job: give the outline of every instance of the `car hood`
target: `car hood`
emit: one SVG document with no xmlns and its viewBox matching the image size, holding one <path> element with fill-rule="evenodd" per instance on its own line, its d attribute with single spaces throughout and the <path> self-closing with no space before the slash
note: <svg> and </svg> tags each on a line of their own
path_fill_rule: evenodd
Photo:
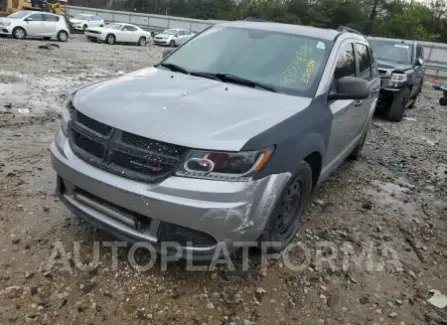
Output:
<svg viewBox="0 0 447 325">
<path fill-rule="evenodd" d="M 86 20 L 71 19 L 69 19 L 70 22 L 74 24 L 79 23 L 81 23 L 85 21 Z"/>
<path fill-rule="evenodd" d="M 89 31 L 87 30 L 97 31 L 101 31 L 106 30 L 109 28 L 101 27 L 90 27 L 86 30 Z"/>
<path fill-rule="evenodd" d="M 1 17 L 0 20 L 0 25 L 3 25 L 3 23 L 8 23 L 13 21 L 13 19 L 10 19 L 5 17 Z"/>
<path fill-rule="evenodd" d="M 168 38 L 173 36 L 174 35 L 164 34 L 160 33 L 160 34 L 155 35 L 156 37 L 163 38 Z"/>
<path fill-rule="evenodd" d="M 151 67 L 80 89 L 74 97 L 73 104 L 79 111 L 92 118 L 112 126 L 138 135 L 157 140 L 194 148 L 235 151 L 240 150 L 249 139 L 302 110 L 311 103 L 311 99 L 275 93 L 198 77 L 191 76 Z"/>
<path fill-rule="evenodd" d="M 381 60 L 377 60 L 378 67 L 379 69 L 394 70 L 403 71 L 408 70 L 413 68 L 411 64 L 404 64 L 386 60 L 379 59 Z"/>
</svg>

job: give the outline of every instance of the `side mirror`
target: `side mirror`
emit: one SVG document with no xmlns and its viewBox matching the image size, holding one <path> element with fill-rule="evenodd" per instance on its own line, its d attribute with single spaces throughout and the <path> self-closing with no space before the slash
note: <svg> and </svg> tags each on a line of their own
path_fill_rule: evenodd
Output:
<svg viewBox="0 0 447 325">
<path fill-rule="evenodd" d="M 173 52 L 175 48 L 168 48 L 164 50 L 162 54 L 162 58 L 164 59 L 166 57 L 172 52 Z"/>
<path fill-rule="evenodd" d="M 418 58 L 416 62 L 416 65 L 423 66 L 424 62 L 425 61 L 421 58 Z"/>
<path fill-rule="evenodd" d="M 365 80 L 360 78 L 347 76 L 340 79 L 336 81 L 336 92 L 329 93 L 328 98 L 330 100 L 357 100 L 366 99 L 369 95 L 369 89 L 368 82 Z"/>
<path fill-rule="evenodd" d="M 33 21 L 33 19 L 29 17 L 24 20 L 28 22 L 29 21 Z"/>
</svg>

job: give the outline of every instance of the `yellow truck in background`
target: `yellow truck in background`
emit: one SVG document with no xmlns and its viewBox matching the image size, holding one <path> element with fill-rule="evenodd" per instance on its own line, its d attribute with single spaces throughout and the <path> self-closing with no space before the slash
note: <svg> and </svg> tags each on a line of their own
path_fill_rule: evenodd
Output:
<svg viewBox="0 0 447 325">
<path fill-rule="evenodd" d="M 60 0 L 50 3 L 45 0 L 34 0 L 36 1 L 28 0 L 0 0 L 0 16 L 6 16 L 18 11 L 24 10 L 28 10 L 45 11 L 61 15 L 65 15 L 65 6 L 67 2 L 66 0 Z"/>
</svg>

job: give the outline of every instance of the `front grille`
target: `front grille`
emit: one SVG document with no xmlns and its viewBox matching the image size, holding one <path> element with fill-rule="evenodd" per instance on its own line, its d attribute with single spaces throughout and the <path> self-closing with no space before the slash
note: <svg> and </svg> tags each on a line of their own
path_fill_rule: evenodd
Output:
<svg viewBox="0 0 447 325">
<path fill-rule="evenodd" d="M 205 233 L 188 228 L 164 222 L 161 222 L 160 225 L 158 237 L 160 242 L 175 242 L 184 247 L 188 246 L 192 244 L 193 247 L 211 247 L 217 244 L 217 241 L 211 236 Z"/>
<path fill-rule="evenodd" d="M 378 69 L 380 77 L 381 76 L 386 76 L 387 74 L 387 70 L 379 69 Z"/>
<path fill-rule="evenodd" d="M 111 133 L 112 129 L 112 127 L 97 121 L 93 119 L 78 111 L 77 112 L 77 119 L 79 123 L 85 126 L 90 129 L 95 131 L 103 135 L 107 136 Z"/>
<path fill-rule="evenodd" d="M 104 158 L 105 152 L 105 147 L 102 143 L 98 142 L 91 138 L 87 136 L 85 136 L 81 133 L 76 130 L 72 129 L 73 140 L 74 144 L 79 148 L 87 153 L 92 155 L 98 158 Z"/>
<path fill-rule="evenodd" d="M 188 149 L 183 147 L 146 138 L 124 131 L 115 128 L 95 120 L 76 110 L 74 110 L 70 124 L 70 144 L 74 153 L 80 158 L 89 163 L 97 167 L 127 178 L 151 183 L 159 181 L 171 175 L 174 171 Z"/>
</svg>

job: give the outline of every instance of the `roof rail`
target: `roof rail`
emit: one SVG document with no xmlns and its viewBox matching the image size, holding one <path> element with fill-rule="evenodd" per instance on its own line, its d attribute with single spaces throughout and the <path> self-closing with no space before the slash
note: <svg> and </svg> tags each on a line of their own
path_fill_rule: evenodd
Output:
<svg viewBox="0 0 447 325">
<path fill-rule="evenodd" d="M 337 31 L 342 32 L 346 32 L 355 33 L 360 35 L 364 35 L 362 33 L 352 28 L 344 26 L 339 26 L 337 29 Z"/>
<path fill-rule="evenodd" d="M 247 17 L 244 21 L 260 22 L 268 22 L 268 21 L 263 19 L 252 17 Z"/>
</svg>

